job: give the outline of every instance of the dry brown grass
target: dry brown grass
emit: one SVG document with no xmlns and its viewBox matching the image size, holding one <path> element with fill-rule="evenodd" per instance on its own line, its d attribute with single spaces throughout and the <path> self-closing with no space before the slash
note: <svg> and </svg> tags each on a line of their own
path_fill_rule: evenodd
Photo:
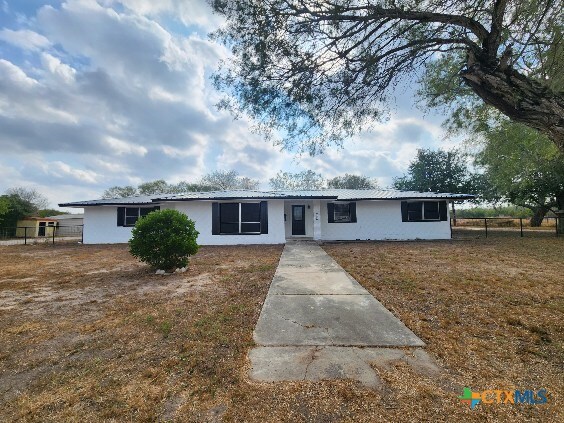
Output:
<svg viewBox="0 0 564 423">
<path fill-rule="evenodd" d="M 381 302 L 427 343 L 427 350 L 438 360 L 445 372 L 441 379 L 433 382 L 419 380 L 404 373 L 396 373 L 391 387 L 409 387 L 407 392 L 428 391 L 434 400 L 430 401 L 426 414 L 432 421 L 448 414 L 452 422 L 473 417 L 495 421 L 562 421 L 562 393 L 564 386 L 563 316 L 564 308 L 564 238 L 507 238 L 428 242 L 345 244 L 324 245 L 325 250 L 330 254 Z M 455 399 L 464 385 L 478 391 L 489 389 L 548 389 L 548 404 L 535 406 L 481 405 L 468 416 Z M 408 412 L 409 407 L 404 398 L 398 397 L 400 408 Z"/>
<path fill-rule="evenodd" d="M 193 259 L 187 274 L 158 277 L 130 257 L 125 246 L 24 246 L 0 247 L 0 421 L 316 421 L 558 421 L 562 395 L 562 275 L 564 271 L 564 239 L 501 239 L 443 242 L 347 244 L 324 245 L 326 250 L 429 345 L 427 349 L 445 369 L 442 378 L 432 379 L 413 374 L 403 364 L 379 374 L 386 384 L 384 391 L 372 391 L 349 381 L 312 383 L 308 382 L 261 384 L 248 381 L 246 353 L 253 344 L 252 334 L 282 247 L 204 247 Z M 546 388 L 549 392 L 548 406 L 489 406 L 470 411 L 457 401 L 461 386 L 470 386 L 476 390 L 491 388 Z"/>
</svg>

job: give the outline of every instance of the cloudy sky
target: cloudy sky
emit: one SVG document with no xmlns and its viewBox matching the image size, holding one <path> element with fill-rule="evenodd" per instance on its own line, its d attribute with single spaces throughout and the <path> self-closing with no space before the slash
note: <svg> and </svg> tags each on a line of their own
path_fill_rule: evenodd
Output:
<svg viewBox="0 0 564 423">
<path fill-rule="evenodd" d="M 418 147 L 447 147 L 442 135 L 439 115 L 423 113 L 414 106 L 413 87 L 403 87 L 393 107 L 390 120 L 346 142 L 343 149 L 334 148 L 317 157 L 299 157 L 292 151 L 280 151 L 249 130 L 250 124 L 243 120 L 234 121 L 230 115 L 214 108 L 220 96 L 212 87 L 209 78 L 221 59 L 229 59 L 228 51 L 208 40 L 207 34 L 222 24 L 203 0 L 0 0 L 0 164 L 0 193 L 13 186 L 34 187 L 50 199 L 52 207 L 61 202 L 98 198 L 107 187 L 160 179 L 173 183 L 183 180 L 194 181 L 214 169 L 237 170 L 241 175 L 266 181 L 280 170 L 295 172 L 309 168 L 329 178 L 346 173 L 357 173 L 376 178 L 384 188 L 391 183 L 392 177 L 402 175 Z"/>
</svg>

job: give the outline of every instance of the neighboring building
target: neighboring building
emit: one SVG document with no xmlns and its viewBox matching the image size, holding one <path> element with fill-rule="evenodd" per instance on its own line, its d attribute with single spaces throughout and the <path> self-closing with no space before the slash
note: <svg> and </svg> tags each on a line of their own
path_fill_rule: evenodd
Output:
<svg viewBox="0 0 564 423">
<path fill-rule="evenodd" d="M 287 239 L 300 238 L 319 240 L 386 240 L 449 239 L 451 235 L 448 207 L 448 201 L 472 199 L 474 195 L 386 190 L 361 190 L 332 189 L 326 190 L 292 191 L 272 191 L 246 190 L 203 192 L 86 201 L 58 204 L 62 207 L 84 207 L 84 243 L 124 243 L 130 239 L 131 229 L 135 222 L 153 210 L 164 209 L 179 210 L 195 221 L 196 228 L 199 232 L 198 243 L 203 245 L 264 244 L 283 244 Z"/>
<path fill-rule="evenodd" d="M 48 237 L 53 235 L 53 230 L 57 223 L 57 221 L 51 218 L 31 217 L 27 217 L 22 219 L 17 222 L 16 237 Z"/>
<path fill-rule="evenodd" d="M 66 214 L 51 216 L 48 218 L 56 220 L 57 231 L 56 234 L 60 236 L 81 236 L 82 232 L 84 214 Z"/>
</svg>

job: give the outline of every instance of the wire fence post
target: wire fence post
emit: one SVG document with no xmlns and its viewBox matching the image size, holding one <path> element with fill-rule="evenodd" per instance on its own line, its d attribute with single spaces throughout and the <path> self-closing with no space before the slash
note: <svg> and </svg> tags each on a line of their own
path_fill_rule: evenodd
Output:
<svg viewBox="0 0 564 423">
<path fill-rule="evenodd" d="M 24 245 L 27 245 L 27 227 L 24 227 Z M 17 229 L 16 230 L 17 232 Z"/>
<path fill-rule="evenodd" d="M 488 235 L 488 231 L 487 220 L 485 217 L 484 221 L 485 225 L 485 236 L 487 239 Z"/>
<path fill-rule="evenodd" d="M 82 225 L 81 228 L 81 244 L 84 244 L 84 225 Z"/>
<path fill-rule="evenodd" d="M 524 219 L 520 218 L 520 236 L 522 237 L 524 236 L 523 231 L 523 220 Z"/>
<path fill-rule="evenodd" d="M 53 225 L 52 230 L 52 243 L 54 246 L 55 242 L 55 228 Z"/>
</svg>

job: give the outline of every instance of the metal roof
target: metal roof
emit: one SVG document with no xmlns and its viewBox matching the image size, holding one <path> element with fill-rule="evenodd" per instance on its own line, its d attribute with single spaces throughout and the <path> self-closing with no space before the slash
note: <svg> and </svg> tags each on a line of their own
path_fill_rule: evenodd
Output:
<svg viewBox="0 0 564 423">
<path fill-rule="evenodd" d="M 149 196 L 140 196 L 124 198 L 81 201 L 59 204 L 60 207 L 79 207 L 113 205 L 144 205 L 156 203 L 205 200 L 266 199 L 325 199 L 339 201 L 418 199 L 438 199 L 461 200 L 471 199 L 476 196 L 469 194 L 459 194 L 390 190 L 380 190 L 324 189 L 326 190 L 285 190 L 281 191 L 265 190 L 235 190 L 200 192 L 191 192 L 180 194 L 161 194 Z"/>
</svg>

